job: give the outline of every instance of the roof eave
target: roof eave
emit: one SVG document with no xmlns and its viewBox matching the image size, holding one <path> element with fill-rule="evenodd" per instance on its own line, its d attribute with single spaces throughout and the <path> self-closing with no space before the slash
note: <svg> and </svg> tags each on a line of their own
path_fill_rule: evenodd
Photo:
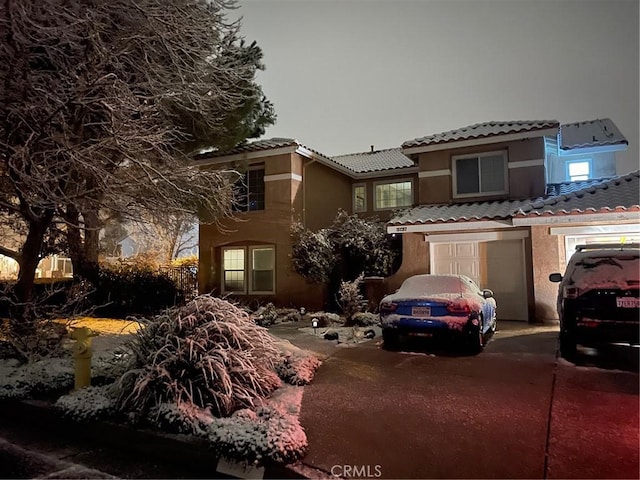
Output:
<svg viewBox="0 0 640 480">
<path fill-rule="evenodd" d="M 526 216 L 517 216 L 513 218 L 513 226 L 520 226 L 544 225 L 557 224 L 562 224 L 583 223 L 609 221 L 632 221 L 636 222 L 640 221 L 640 207 L 636 207 L 632 210 L 628 210 L 620 211 L 616 210 L 608 212 L 584 213 L 575 213 L 535 214 L 529 214 Z"/>
<path fill-rule="evenodd" d="M 628 147 L 628 142 L 615 144 L 595 146 L 590 146 L 564 149 L 559 147 L 559 152 L 560 156 L 580 155 L 587 154 L 593 154 L 613 152 L 621 151 L 625 151 Z"/>
<path fill-rule="evenodd" d="M 298 147 L 295 145 L 283 146 L 285 147 L 269 148 L 260 150 L 243 152 L 233 154 L 216 156 L 216 157 L 194 160 L 193 164 L 197 166 L 202 166 L 222 164 L 235 161 L 249 160 L 254 159 L 261 158 L 283 154 L 289 154 L 295 152 Z"/>
<path fill-rule="evenodd" d="M 427 223 L 395 224 L 393 225 L 387 224 L 387 233 L 391 234 L 396 233 L 415 233 L 444 232 L 470 230 L 495 229 L 500 228 L 500 229 L 514 227 L 510 219 L 504 219 L 501 220 L 464 221 Z"/>
</svg>

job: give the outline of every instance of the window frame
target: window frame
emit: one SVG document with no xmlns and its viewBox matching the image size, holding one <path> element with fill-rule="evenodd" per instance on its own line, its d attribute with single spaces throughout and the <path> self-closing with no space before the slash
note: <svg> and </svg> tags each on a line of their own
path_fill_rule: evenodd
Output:
<svg viewBox="0 0 640 480">
<path fill-rule="evenodd" d="M 249 166 L 243 174 L 241 181 L 243 192 L 246 196 L 243 204 L 236 201 L 236 210 L 243 213 L 258 211 L 264 211 L 266 208 L 266 187 L 264 179 L 266 173 L 264 164 L 255 165 Z M 249 171 L 263 171 L 262 180 L 262 193 L 261 197 L 262 203 L 262 208 L 251 209 L 250 207 L 252 195 L 256 195 L 251 193 L 252 188 L 251 183 L 249 180 Z"/>
<path fill-rule="evenodd" d="M 566 181 L 573 182 L 590 180 L 588 179 L 592 178 L 593 163 L 591 158 L 586 158 L 582 159 L 565 160 L 565 175 Z M 575 164 L 581 164 L 585 162 L 588 166 L 588 170 L 587 177 L 583 179 L 573 179 L 570 174 L 570 165 Z"/>
<path fill-rule="evenodd" d="M 479 153 L 455 155 L 451 157 L 452 159 L 452 178 L 453 182 L 452 189 L 452 194 L 453 198 L 465 198 L 486 197 L 506 194 L 509 192 L 508 175 L 508 150 L 496 150 L 498 151 L 479 152 Z M 501 155 L 503 159 L 503 182 L 504 188 L 501 190 L 482 192 L 482 180 L 480 176 L 480 163 L 482 157 L 498 156 L 496 155 Z M 465 193 L 461 194 L 457 193 L 458 189 L 458 173 L 457 160 L 475 159 L 478 161 L 477 165 L 479 177 L 479 192 Z"/>
<path fill-rule="evenodd" d="M 404 178 L 399 178 L 391 180 L 383 180 L 377 181 L 373 183 L 373 211 L 387 211 L 397 209 L 410 207 L 414 205 L 415 197 L 415 188 L 414 179 L 410 177 Z M 377 188 L 380 185 L 390 185 L 394 184 L 407 183 L 407 181 L 410 185 L 410 200 L 408 205 L 399 205 L 388 207 L 378 207 L 378 203 Z"/>
<path fill-rule="evenodd" d="M 367 192 L 366 183 L 356 183 L 352 185 L 352 191 L 353 213 L 367 212 Z M 362 187 L 363 189 L 363 209 L 357 209 L 356 193 L 356 189 Z"/>
<path fill-rule="evenodd" d="M 276 253 L 276 246 L 271 244 L 267 245 L 233 246 L 222 247 L 221 252 L 221 276 L 220 289 L 222 294 L 245 295 L 276 295 L 276 264 L 277 260 Z M 263 290 L 255 290 L 252 288 L 253 282 L 253 250 L 263 250 L 265 249 L 271 250 L 273 257 L 273 267 L 271 276 L 272 278 L 273 290 L 269 291 Z M 224 263 L 224 253 L 231 250 L 244 250 L 244 264 L 243 269 L 244 275 L 243 286 L 243 290 L 229 290 L 225 289 L 225 273 L 226 271 Z"/>
</svg>

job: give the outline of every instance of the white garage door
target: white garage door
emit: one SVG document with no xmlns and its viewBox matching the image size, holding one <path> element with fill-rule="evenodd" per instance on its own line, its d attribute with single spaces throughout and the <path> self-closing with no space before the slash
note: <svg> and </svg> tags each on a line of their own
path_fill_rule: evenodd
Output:
<svg viewBox="0 0 640 480">
<path fill-rule="evenodd" d="M 498 308 L 498 318 L 505 320 L 518 320 L 527 321 L 528 317 L 527 297 L 523 243 L 521 239 L 479 242 L 431 243 L 431 272 L 437 274 L 461 274 L 469 276 L 482 288 L 489 288 L 493 290 Z"/>
</svg>

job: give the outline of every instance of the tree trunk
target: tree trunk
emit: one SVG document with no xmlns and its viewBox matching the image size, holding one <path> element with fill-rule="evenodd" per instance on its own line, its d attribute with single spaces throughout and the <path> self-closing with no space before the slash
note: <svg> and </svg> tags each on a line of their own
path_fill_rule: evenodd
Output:
<svg viewBox="0 0 640 480">
<path fill-rule="evenodd" d="M 53 211 L 46 211 L 44 215 L 35 220 L 31 220 L 28 225 L 29 226 L 28 233 L 21 252 L 22 260 L 20 267 L 17 281 L 14 287 L 14 292 L 16 303 L 12 316 L 12 329 L 14 333 L 30 334 L 34 319 L 33 290 L 36 270 L 39 263 L 45 235 L 51 224 L 53 216 Z"/>
<path fill-rule="evenodd" d="M 67 223 L 67 241 L 69 249 L 69 255 L 71 259 L 73 267 L 74 277 L 86 279 L 94 283 L 97 281 L 98 273 L 98 231 L 88 228 L 87 223 L 97 222 L 97 215 L 83 215 L 84 221 L 84 228 L 80 226 L 80 212 L 72 205 L 68 205 L 64 216 Z M 84 230 L 84 241 L 81 233 Z"/>
</svg>

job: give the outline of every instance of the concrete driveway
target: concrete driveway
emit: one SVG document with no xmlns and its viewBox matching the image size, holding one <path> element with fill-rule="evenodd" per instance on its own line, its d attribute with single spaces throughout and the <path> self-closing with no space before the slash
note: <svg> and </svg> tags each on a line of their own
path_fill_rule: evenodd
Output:
<svg viewBox="0 0 640 480">
<path fill-rule="evenodd" d="M 303 465 L 316 469 L 317 476 L 332 475 L 348 478 L 639 478 L 638 366 L 622 360 L 622 369 L 604 368 L 589 354 L 577 365 L 556 358 L 558 330 L 556 326 L 532 326 L 514 322 L 501 322 L 497 333 L 480 355 L 470 356 L 445 350 L 434 351 L 416 344 L 405 344 L 402 352 L 385 351 L 377 339 L 353 348 L 338 349 L 323 363 L 311 385 L 305 388 L 300 419 L 307 432 L 310 448 Z"/>
</svg>

